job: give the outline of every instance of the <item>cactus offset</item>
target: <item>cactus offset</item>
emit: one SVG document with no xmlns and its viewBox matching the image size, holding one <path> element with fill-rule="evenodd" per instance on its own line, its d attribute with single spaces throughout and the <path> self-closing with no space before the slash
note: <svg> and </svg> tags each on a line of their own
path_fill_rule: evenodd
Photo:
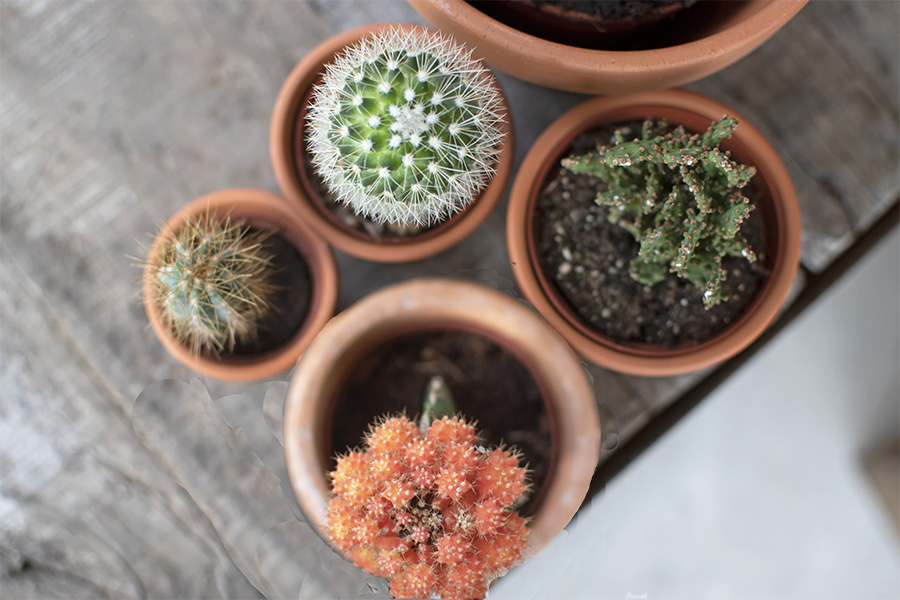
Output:
<svg viewBox="0 0 900 600">
<path fill-rule="evenodd" d="M 474 427 L 461 418 L 446 416 L 421 421 L 429 424 L 424 432 L 405 416 L 382 419 L 365 437 L 365 449 L 340 457 L 331 476 L 334 496 L 328 507 L 328 535 L 335 544 L 353 558 L 355 564 L 373 574 L 390 579 L 391 594 L 397 598 L 484 598 L 490 581 L 521 561 L 527 542 L 526 520 L 514 513 L 512 505 L 527 489 L 525 469 L 519 467 L 519 457 L 505 449 L 488 450 L 478 446 Z"/>
<path fill-rule="evenodd" d="M 270 299 L 273 289 L 270 274 L 271 256 L 262 246 L 271 233 L 254 231 L 244 224 L 232 222 L 230 218 L 218 219 L 206 214 L 190 217 L 171 234 L 150 264 L 151 294 L 145 301 L 154 303 L 159 309 L 162 321 L 178 342 L 187 345 L 195 355 L 206 349 L 214 354 L 233 349 L 236 342 L 251 340 L 256 334 L 258 321 L 270 310 Z"/>
<path fill-rule="evenodd" d="M 563 166 L 576 173 L 589 173 L 605 181 L 609 188 L 597 194 L 596 203 L 610 208 L 609 220 L 629 231 L 640 244 L 639 252 L 630 265 L 631 277 L 647 286 L 663 280 L 669 270 L 703 290 L 704 305 L 709 308 L 723 301 L 722 284 L 726 276 L 721 260 L 727 255 L 744 258 L 753 263 L 756 259 L 755 254 L 738 230 L 753 208 L 741 191 L 755 174 L 755 167 L 737 164 L 727 152 L 717 146 L 739 126 L 736 119 L 724 117 L 721 121 L 713 124 L 702 134 L 689 134 L 680 126 L 672 130 L 663 120 L 643 122 L 641 138 L 628 142 L 617 130 L 615 146 L 598 146 L 597 152 L 562 160 Z"/>
<path fill-rule="evenodd" d="M 308 115 L 308 145 L 316 171 L 339 201 L 347 204 L 358 214 L 376 221 L 402 225 L 428 226 L 440 221 L 466 207 L 486 186 L 494 171 L 502 137 L 502 107 L 499 91 L 490 72 L 466 50 L 441 34 L 425 30 L 393 28 L 364 38 L 348 48 L 328 65 L 322 83 L 315 88 Z"/>
</svg>

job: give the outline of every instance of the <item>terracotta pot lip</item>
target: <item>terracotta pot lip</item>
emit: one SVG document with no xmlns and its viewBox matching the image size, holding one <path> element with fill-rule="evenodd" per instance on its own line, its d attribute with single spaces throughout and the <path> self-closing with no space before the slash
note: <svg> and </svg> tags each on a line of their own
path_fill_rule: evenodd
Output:
<svg viewBox="0 0 900 600">
<path fill-rule="evenodd" d="M 803 8 L 809 0 L 792 0 L 762 1 L 763 7 L 746 19 L 728 28 L 697 40 L 662 48 L 639 50 L 597 50 L 558 43 L 528 34 L 494 19 L 462 0 L 409 0 L 414 6 L 429 3 L 452 5 L 458 12 L 463 23 L 475 22 L 471 29 L 490 27 L 515 46 L 535 49 L 530 54 L 547 52 L 555 54 L 566 53 L 587 66 L 607 58 L 615 58 L 617 70 L 626 70 L 637 67 L 643 70 L 648 68 L 661 70 L 669 68 L 673 65 L 693 64 L 702 61 L 704 54 L 721 52 L 724 39 L 744 40 L 744 44 L 759 38 L 765 39 Z M 663 55 L 658 65 L 647 65 L 646 58 L 648 54 Z M 687 48 L 696 49 L 697 53 L 685 58 L 678 50 Z"/>
<path fill-rule="evenodd" d="M 270 127 L 270 156 L 278 185 L 285 197 L 295 205 L 304 218 L 333 246 L 351 255 L 373 261 L 390 263 L 414 261 L 432 256 L 455 245 L 471 234 L 488 218 L 503 196 L 513 168 L 514 136 L 507 98 L 496 78 L 490 74 L 498 91 L 505 116 L 500 125 L 504 135 L 496 165 L 495 173 L 484 190 L 466 209 L 437 227 L 422 234 L 421 239 L 412 236 L 399 243 L 382 244 L 373 239 L 363 239 L 326 216 L 311 202 L 296 170 L 294 156 L 294 131 L 301 104 L 325 64 L 344 47 L 369 34 L 392 28 L 414 29 L 442 35 L 446 34 L 422 25 L 399 23 L 380 23 L 366 25 L 335 35 L 317 46 L 296 65 L 283 84 L 274 107 Z"/>
<path fill-rule="evenodd" d="M 152 303 L 143 303 L 152 329 L 166 350 L 180 362 L 194 371 L 220 379 L 235 381 L 257 380 L 276 375 L 293 367 L 309 344 L 334 313 L 338 291 L 338 278 L 336 262 L 329 246 L 303 223 L 295 211 L 281 198 L 266 191 L 247 188 L 230 188 L 209 193 L 197 198 L 180 209 L 163 226 L 152 244 L 142 278 L 143 298 L 150 297 L 150 261 L 160 252 L 163 242 L 190 216 L 207 212 L 233 215 L 257 224 L 271 225 L 300 253 L 309 271 L 311 287 L 310 305 L 306 316 L 291 338 L 279 346 L 263 354 L 217 359 L 205 351 L 196 356 L 185 346 L 177 342 L 162 323 L 158 307 Z"/>
<path fill-rule="evenodd" d="M 545 546 L 572 517 L 586 494 L 600 452 L 600 427 L 593 389 L 579 361 L 563 339 L 523 303 L 494 289 L 468 281 L 449 279 L 419 279 L 389 286 L 365 298 L 331 321 L 309 348 L 291 381 L 285 406 L 284 439 L 287 466 L 291 483 L 305 516 L 324 538 L 324 522 L 329 493 L 316 444 L 318 431 L 330 408 L 321 404 L 321 395 L 328 390 L 328 374 L 347 367 L 341 365 L 389 340 L 412 332 L 448 328 L 475 332 L 499 343 L 525 364 L 542 389 L 548 408 L 557 418 L 559 453 L 554 459 L 555 469 L 546 482 L 545 496 L 532 520 L 531 541 L 533 553 Z"/>
<path fill-rule="evenodd" d="M 622 372 L 638 375 L 675 375 L 700 369 L 720 362 L 741 351 L 760 335 L 775 317 L 789 290 L 799 263 L 802 230 L 796 195 L 787 170 L 771 146 L 746 118 L 721 103 L 696 93 L 683 90 L 668 90 L 607 98 L 595 98 L 582 103 L 563 115 L 542 133 L 525 159 L 513 184 L 507 218 L 507 241 L 515 277 L 525 296 L 580 354 L 594 362 Z M 646 106 L 650 115 L 654 105 L 691 112 L 713 121 L 725 114 L 738 118 L 740 125 L 734 137 L 754 156 L 759 173 L 771 193 L 777 227 L 778 248 L 773 265 L 773 272 L 756 301 L 732 326 L 695 347 L 680 348 L 671 353 L 653 353 L 625 348 L 615 342 L 602 344 L 593 339 L 603 335 L 588 336 L 575 325 L 581 319 L 577 315 L 560 313 L 559 303 L 552 300 L 553 292 L 545 288 L 538 273 L 541 267 L 534 264 L 528 227 L 536 202 L 535 188 L 542 186 L 542 173 L 547 173 L 546 163 L 558 149 L 563 140 L 570 140 L 587 125 L 601 123 L 603 114 L 634 106 Z"/>
<path fill-rule="evenodd" d="M 710 74 L 744 56 L 766 40 L 799 12 L 809 0 L 750 0 L 746 1 L 748 15 L 720 30 L 696 40 L 661 48 L 641 50 L 596 50 L 563 44 L 531 35 L 494 19 L 462 0 L 408 0 L 417 11 L 436 25 L 459 33 L 461 37 L 481 42 L 483 54 L 500 69 L 532 82 L 584 93 L 625 93 L 684 84 Z M 663 78 L 663 85 L 655 85 L 653 78 Z M 531 74 L 533 68 L 543 72 Z"/>
</svg>

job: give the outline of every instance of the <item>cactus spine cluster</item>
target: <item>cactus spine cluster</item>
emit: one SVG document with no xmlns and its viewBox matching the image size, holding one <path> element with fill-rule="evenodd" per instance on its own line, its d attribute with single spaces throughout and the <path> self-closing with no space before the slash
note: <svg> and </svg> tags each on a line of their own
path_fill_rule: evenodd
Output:
<svg viewBox="0 0 900 600">
<path fill-rule="evenodd" d="M 315 169 L 338 200 L 348 205 L 358 214 L 378 222 L 425 226 L 441 221 L 471 203 L 493 175 L 501 140 L 502 106 L 499 91 L 489 70 L 451 39 L 429 30 L 392 28 L 359 40 L 334 59 L 313 94 L 307 119 L 309 149 Z"/>
<path fill-rule="evenodd" d="M 738 164 L 718 145 L 734 132 L 738 125 L 737 119 L 724 117 L 719 123 L 714 123 L 702 134 L 687 134 L 682 126 L 672 129 L 663 121 L 644 121 L 640 140 L 626 141 L 620 132 L 615 133 L 616 143 L 611 146 L 599 146 L 596 152 L 562 160 L 563 166 L 576 173 L 589 173 L 605 181 L 608 187 L 597 195 L 596 203 L 609 207 L 609 220 L 629 231 L 640 244 L 639 252 L 630 265 L 631 277 L 647 286 L 663 280 L 669 270 L 703 290 L 704 305 L 709 308 L 724 300 L 721 285 L 726 276 L 721 260 L 727 255 L 744 258 L 751 262 L 756 260 L 755 254 L 739 229 L 753 208 L 741 190 L 755 174 L 755 167 Z"/>
<path fill-rule="evenodd" d="M 484 598 L 490 581 L 521 561 L 526 545 L 527 524 L 511 507 L 527 488 L 524 469 L 518 466 L 518 456 L 505 449 L 488 450 L 477 445 L 474 426 L 459 417 L 444 416 L 435 420 L 423 419 L 424 431 L 405 416 L 381 419 L 366 436 L 364 450 L 351 452 L 338 459 L 336 469 L 330 474 L 334 496 L 328 507 L 328 534 L 335 545 L 352 557 L 356 565 L 373 574 L 389 579 L 391 594 L 396 598 Z M 429 388 L 446 385 L 441 381 Z M 441 393 L 431 388 L 430 394 Z"/>
<path fill-rule="evenodd" d="M 161 249 L 150 263 L 151 297 L 144 300 L 153 303 L 159 308 L 162 321 L 178 342 L 188 346 L 196 356 L 205 349 L 217 355 L 222 349 L 232 350 L 236 342 L 251 340 L 256 334 L 258 320 L 270 310 L 270 300 L 273 289 L 270 273 L 272 257 L 262 246 L 271 233 L 254 231 L 244 224 L 233 222 L 229 217 L 218 219 L 208 213 L 190 217 L 169 235 Z"/>
</svg>

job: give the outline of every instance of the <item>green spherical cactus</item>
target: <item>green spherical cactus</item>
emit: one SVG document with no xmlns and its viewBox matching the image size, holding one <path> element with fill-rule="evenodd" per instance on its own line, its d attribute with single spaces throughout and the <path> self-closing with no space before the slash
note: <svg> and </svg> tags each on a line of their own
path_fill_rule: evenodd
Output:
<svg viewBox="0 0 900 600">
<path fill-rule="evenodd" d="M 338 200 L 350 206 L 358 214 L 375 221 L 401 225 L 431 226 L 469 205 L 486 186 L 494 171 L 503 135 L 501 127 L 504 118 L 500 93 L 490 72 L 464 48 L 438 33 L 422 29 L 392 28 L 364 38 L 348 48 L 327 65 L 324 77 L 313 93 L 307 118 L 308 146 L 315 169 Z"/>
<path fill-rule="evenodd" d="M 755 254 L 738 230 L 753 208 L 742 191 L 756 172 L 754 167 L 736 163 L 719 145 L 734 132 L 738 125 L 737 119 L 724 118 L 701 134 L 689 134 L 680 126 L 672 129 L 663 121 L 644 121 L 640 140 L 627 141 L 616 131 L 616 145 L 599 147 L 596 152 L 562 160 L 563 166 L 576 173 L 589 173 L 604 181 L 608 186 L 596 198 L 597 204 L 610 207 L 609 220 L 629 231 L 640 244 L 639 252 L 630 265 L 631 277 L 647 286 L 662 280 L 670 271 L 686 279 L 702 290 L 704 305 L 709 308 L 724 300 L 721 285 L 726 276 L 721 260 L 727 255 L 744 258 L 751 262 L 756 260 Z"/>
<path fill-rule="evenodd" d="M 149 264 L 150 297 L 144 299 L 158 307 L 162 321 L 177 341 L 189 347 L 196 356 L 205 348 L 217 356 L 223 349 L 231 351 L 237 342 L 249 341 L 256 337 L 258 321 L 271 310 L 270 300 L 274 287 L 271 282 L 271 256 L 263 246 L 271 232 L 253 230 L 243 223 L 204 214 L 189 218 L 170 234 Z"/>
</svg>

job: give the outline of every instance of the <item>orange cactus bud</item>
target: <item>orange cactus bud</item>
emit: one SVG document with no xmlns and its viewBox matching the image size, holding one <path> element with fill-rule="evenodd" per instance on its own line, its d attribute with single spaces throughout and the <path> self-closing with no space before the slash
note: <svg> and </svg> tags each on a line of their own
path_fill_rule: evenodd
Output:
<svg viewBox="0 0 900 600">
<path fill-rule="evenodd" d="M 407 464 L 413 467 L 432 467 L 437 457 L 436 450 L 436 444 L 431 439 L 419 439 L 411 442 L 407 448 L 405 457 Z"/>
<path fill-rule="evenodd" d="M 382 495 L 393 504 L 394 508 L 400 508 L 406 505 L 415 495 L 415 491 L 413 485 L 408 481 L 401 479 L 394 479 L 385 482 Z"/>
<path fill-rule="evenodd" d="M 502 525 L 506 517 L 505 512 L 501 506 L 495 500 L 485 500 L 478 504 L 474 509 L 475 522 L 479 532 L 483 535 L 489 534 Z"/>
<path fill-rule="evenodd" d="M 477 440 L 474 427 L 458 417 L 444 417 L 431 424 L 427 433 L 427 437 L 439 444 L 458 443 L 470 445 L 474 445 Z"/>
<path fill-rule="evenodd" d="M 333 488 L 336 494 L 341 495 L 352 502 L 363 502 L 376 491 L 376 483 L 369 473 L 369 460 L 365 455 L 359 452 L 352 452 L 346 456 L 338 458 L 336 468 L 332 475 Z"/>
<path fill-rule="evenodd" d="M 475 484 L 479 497 L 492 497 L 502 506 L 510 506 L 527 489 L 524 470 L 518 466 L 518 461 L 517 457 L 502 449 L 494 449 L 482 461 Z"/>
<path fill-rule="evenodd" d="M 374 453 L 381 453 L 381 452 L 403 456 L 407 447 L 410 442 L 421 437 L 419 430 L 407 417 L 395 417 L 386 419 L 383 423 L 374 427 L 366 440 L 368 448 Z"/>
<path fill-rule="evenodd" d="M 396 598 L 428 598 L 431 594 L 436 581 L 435 575 L 427 564 L 420 563 L 411 566 L 394 577 L 391 583 L 390 590 L 391 594 Z"/>
<path fill-rule="evenodd" d="M 467 551 L 470 547 L 470 543 L 466 539 L 459 535 L 444 535 L 437 541 L 437 551 L 436 555 L 439 562 L 450 566 L 455 565 L 463 561 Z"/>
</svg>

